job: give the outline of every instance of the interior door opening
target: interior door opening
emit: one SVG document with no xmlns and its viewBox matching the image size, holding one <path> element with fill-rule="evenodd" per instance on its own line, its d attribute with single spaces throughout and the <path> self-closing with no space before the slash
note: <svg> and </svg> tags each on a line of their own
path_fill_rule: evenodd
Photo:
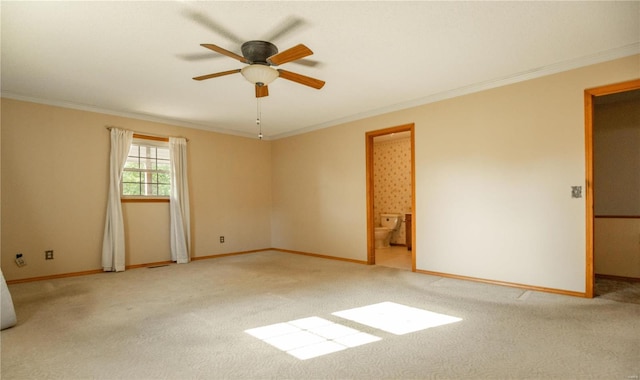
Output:
<svg viewBox="0 0 640 380">
<path fill-rule="evenodd" d="M 640 79 L 631 81 L 584 90 L 585 108 L 585 128 L 586 178 L 586 272 L 585 297 L 593 298 L 595 294 L 595 253 L 594 249 L 595 243 L 595 233 L 594 229 L 596 216 L 595 201 L 595 183 L 598 179 L 594 175 L 594 106 L 599 97 L 603 97 L 609 95 L 625 93 L 640 89 Z"/>
<path fill-rule="evenodd" d="M 367 228 L 367 261 L 368 265 L 381 264 L 407 270 L 416 271 L 416 245 L 415 228 L 416 224 L 415 205 L 415 162 L 414 123 L 368 132 L 366 134 Z M 383 226 L 393 230 L 386 232 L 379 228 L 376 235 L 376 228 L 381 222 L 382 215 L 390 222 Z M 408 161 L 400 160 L 394 155 L 408 156 Z M 394 214 L 398 217 L 398 225 L 392 226 Z M 376 246 L 378 246 L 378 259 L 376 259 Z M 378 172 L 378 181 L 375 180 Z M 376 157 L 376 144 L 378 148 Z M 381 182 L 381 176 L 385 177 Z"/>
</svg>

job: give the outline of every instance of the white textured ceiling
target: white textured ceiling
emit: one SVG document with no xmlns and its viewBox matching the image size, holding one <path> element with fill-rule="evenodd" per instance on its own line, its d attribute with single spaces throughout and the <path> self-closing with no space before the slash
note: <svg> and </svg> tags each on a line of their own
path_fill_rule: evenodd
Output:
<svg viewBox="0 0 640 380">
<path fill-rule="evenodd" d="M 640 2 L 455 2 L 399 1 L 385 2 L 251 1 L 95 2 L 51 2 L 1 1 L 1 84 L 2 96 L 103 112 L 240 135 L 257 136 L 255 88 L 238 74 L 197 82 L 190 78 L 199 75 L 240 68 L 245 64 L 199 47 L 200 43 L 212 43 L 239 54 L 242 41 L 268 38 L 294 18 L 303 22 L 271 41 L 282 51 L 302 42 L 316 53 L 308 58 L 320 62 L 314 67 L 291 62 L 280 68 L 327 81 L 323 89 L 317 90 L 279 78 L 269 86 L 270 95 L 261 101 L 264 134 L 271 139 L 329 126 L 350 120 L 624 56 L 640 53 Z M 193 14 L 209 22 L 195 21 Z"/>
</svg>

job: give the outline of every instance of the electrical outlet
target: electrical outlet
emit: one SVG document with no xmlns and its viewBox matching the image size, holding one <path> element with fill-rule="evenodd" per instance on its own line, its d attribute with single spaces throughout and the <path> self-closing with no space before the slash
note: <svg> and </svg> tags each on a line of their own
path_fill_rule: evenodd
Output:
<svg viewBox="0 0 640 380">
<path fill-rule="evenodd" d="M 22 254 L 21 253 L 17 253 L 19 254 L 16 254 L 16 258 L 15 260 L 16 264 L 18 267 L 22 267 L 26 265 L 26 263 L 24 259 Z"/>
<path fill-rule="evenodd" d="M 220 236 L 220 243 L 224 243 L 225 241 L 225 240 L 224 236 Z"/>
<path fill-rule="evenodd" d="M 52 250 L 49 250 L 45 251 L 45 258 L 46 260 L 50 260 L 54 259 L 54 254 L 53 256 L 54 251 Z"/>
</svg>

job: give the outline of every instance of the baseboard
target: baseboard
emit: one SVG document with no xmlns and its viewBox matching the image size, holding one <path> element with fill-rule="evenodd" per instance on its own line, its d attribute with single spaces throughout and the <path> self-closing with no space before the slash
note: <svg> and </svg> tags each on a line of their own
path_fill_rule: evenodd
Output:
<svg viewBox="0 0 640 380">
<path fill-rule="evenodd" d="M 287 253 L 302 255 L 315 257 L 320 258 L 329 259 L 348 262 L 360 264 L 367 264 L 367 262 L 365 261 L 353 259 L 343 258 L 334 256 L 318 254 L 292 250 L 277 248 L 272 248 L 271 250 Z"/>
<path fill-rule="evenodd" d="M 52 275 L 42 276 L 29 278 L 12 280 L 7 280 L 6 282 L 8 285 L 22 283 L 40 281 L 79 276 L 89 275 L 102 273 L 105 272 L 101 269 L 92 270 L 77 272 L 68 273 Z"/>
<path fill-rule="evenodd" d="M 595 274 L 596 278 L 607 279 L 619 281 L 634 282 L 640 282 L 640 278 L 630 277 L 612 275 L 602 274 Z"/>
<path fill-rule="evenodd" d="M 495 280 L 490 280 L 479 278 L 429 271 L 416 269 L 415 273 L 425 274 L 442 277 L 490 284 L 510 287 L 528 290 L 544 292 L 577 297 L 588 298 L 586 293 L 544 287 L 534 286 Z M 317 254 L 291 250 L 276 248 L 272 248 L 272 250 L 288 253 L 303 255 L 322 258 L 349 262 L 367 265 L 367 262 L 359 260 L 342 258 L 333 256 Z"/>
<path fill-rule="evenodd" d="M 57 279 L 62 278 L 74 277 L 88 275 L 103 273 L 109 273 L 111 272 L 106 272 L 101 269 L 94 269 L 85 271 L 66 273 L 53 275 L 41 276 L 21 279 L 9 280 L 6 281 L 7 285 L 31 282 Z M 221 257 L 245 254 L 271 250 L 269 247 L 264 249 L 261 249 L 215 255 L 196 257 L 191 258 L 192 261 L 217 258 Z M 139 264 L 129 265 L 125 266 L 125 270 L 150 267 L 171 265 L 176 264 L 174 261 L 163 261 L 157 262 Z"/>
<path fill-rule="evenodd" d="M 219 254 L 203 256 L 193 257 L 190 259 L 193 261 L 201 260 L 212 259 L 230 256 L 240 255 L 260 252 L 272 250 L 271 248 L 263 248 L 265 249 L 260 249 L 244 251 L 235 252 L 229 253 Z"/>
<path fill-rule="evenodd" d="M 65 273 L 61 274 L 42 276 L 22 279 L 10 280 L 6 280 L 7 284 L 14 284 L 31 282 L 49 280 L 64 278 L 81 276 L 105 273 L 104 269 L 94 269 L 85 271 Z M 163 262 L 158 262 L 139 264 L 125 266 L 125 270 L 141 268 L 147 267 L 162 266 L 166 265 L 175 264 L 175 262 L 171 261 L 161 261 Z"/>
<path fill-rule="evenodd" d="M 551 288 L 533 286 L 515 283 L 478 278 L 416 269 L 414 273 L 418 273 L 436 276 L 484 283 L 536 291 L 579 297 L 587 298 L 586 293 L 577 292 Z M 309 256 L 319 258 L 335 260 L 367 265 L 366 261 L 305 252 L 278 248 L 265 248 L 259 249 L 222 254 L 194 257 L 190 259 L 193 261 L 219 258 L 230 256 L 254 253 L 272 250 L 287 253 Z M 85 271 L 45 276 L 5 281 L 8 285 L 22 283 L 63 278 L 105 273 L 102 269 L 97 269 Z M 176 264 L 172 261 L 165 261 L 151 263 L 131 265 L 125 267 L 125 269 L 132 269 L 165 265 Z M 597 274 L 596 276 L 602 278 L 607 278 L 626 281 L 635 281 L 640 282 L 640 279 Z"/>
<path fill-rule="evenodd" d="M 528 290 L 544 292 L 577 297 L 588 298 L 586 293 L 565 290 L 559 289 L 535 286 L 509 282 L 493 280 L 450 274 L 438 272 L 422 270 L 416 270 L 416 273 L 420 273 L 430 275 L 441 277 L 484 283 Z"/>
<path fill-rule="evenodd" d="M 162 266 L 171 265 L 176 263 L 173 261 L 163 261 L 161 262 L 157 262 L 140 264 L 125 266 L 125 270 L 141 268 L 149 267 Z"/>
</svg>

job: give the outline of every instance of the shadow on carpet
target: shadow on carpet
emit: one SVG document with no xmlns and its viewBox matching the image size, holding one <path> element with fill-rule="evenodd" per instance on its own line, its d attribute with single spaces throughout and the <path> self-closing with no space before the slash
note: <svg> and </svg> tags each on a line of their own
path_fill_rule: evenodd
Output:
<svg viewBox="0 0 640 380">
<path fill-rule="evenodd" d="M 640 304 L 640 282 L 625 281 L 601 278 L 596 278 L 595 289 L 596 297 L 620 302 L 629 303 Z"/>
</svg>

